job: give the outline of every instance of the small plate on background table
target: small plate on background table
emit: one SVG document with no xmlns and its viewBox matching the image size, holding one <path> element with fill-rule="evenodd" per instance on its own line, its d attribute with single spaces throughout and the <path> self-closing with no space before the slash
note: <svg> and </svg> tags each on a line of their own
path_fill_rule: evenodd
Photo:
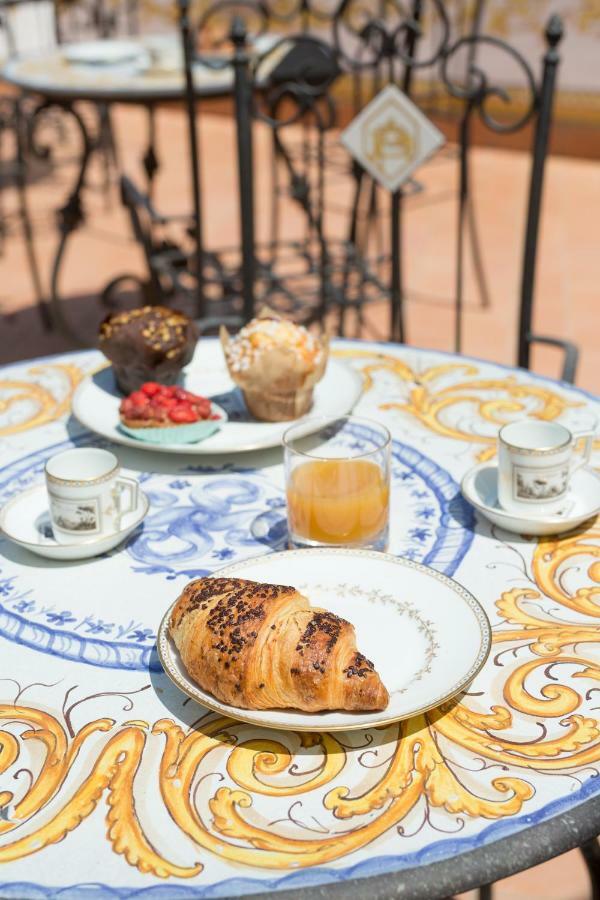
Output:
<svg viewBox="0 0 600 900">
<path fill-rule="evenodd" d="M 145 444 L 123 433 L 119 428 L 119 405 L 123 396 L 116 387 L 112 370 L 109 366 L 84 379 L 75 391 L 72 404 L 73 414 L 87 429 L 122 445 L 159 452 L 200 455 L 237 453 L 280 446 L 283 434 L 292 422 L 261 422 L 254 419 L 247 412 L 240 392 L 229 377 L 220 342 L 200 340 L 194 358 L 183 374 L 182 383 L 185 388 L 197 394 L 208 397 L 225 410 L 230 420 L 216 433 L 196 444 Z M 313 407 L 305 418 L 318 417 L 331 420 L 350 413 L 362 393 L 363 382 L 360 373 L 344 363 L 330 358 L 324 377 L 315 387 Z M 315 425 L 315 431 L 323 425 L 321 421 Z"/>
<path fill-rule="evenodd" d="M 248 710 L 222 703 L 205 691 L 188 676 L 168 631 L 172 606 L 164 617 L 158 632 L 157 647 L 161 662 L 168 676 L 183 692 L 203 706 L 236 719 L 265 727 L 301 731 L 345 731 L 386 725 L 432 709 L 464 691 L 484 665 L 491 647 L 491 630 L 487 616 L 477 600 L 460 584 L 428 567 L 410 560 L 372 551 L 333 548 L 285 551 L 238 563 L 220 570 L 214 576 L 242 578 L 269 583 L 292 585 L 306 595 L 314 607 L 323 607 L 348 620 L 355 626 L 358 650 L 372 661 L 390 695 L 388 708 L 375 712 L 350 712 L 338 711 L 311 713 L 289 710 Z"/>
<path fill-rule="evenodd" d="M 500 506 L 498 498 L 498 465 L 493 463 L 483 463 L 468 471 L 462 480 L 461 489 L 464 498 L 492 523 L 512 533 L 534 536 L 548 536 L 572 530 L 591 518 L 600 513 L 600 476 L 591 468 L 581 468 L 574 473 L 571 479 L 571 491 L 567 499 L 564 513 L 560 515 L 527 518 L 507 511 Z"/>
<path fill-rule="evenodd" d="M 98 40 L 86 41 L 60 46 L 60 52 L 63 58 L 70 64 L 96 66 L 108 66 L 134 62 L 147 57 L 147 53 L 143 45 L 133 41 L 113 39 L 102 39 Z"/>
<path fill-rule="evenodd" d="M 116 547 L 138 527 L 145 517 L 149 508 L 148 497 L 139 488 L 137 509 L 122 515 L 122 528 L 117 532 L 92 538 L 85 542 L 67 544 L 58 542 L 54 537 L 48 507 L 48 497 L 45 482 L 20 493 L 7 502 L 0 511 L 0 533 L 16 545 L 45 558 L 67 561 L 88 559 L 108 552 Z"/>
</svg>

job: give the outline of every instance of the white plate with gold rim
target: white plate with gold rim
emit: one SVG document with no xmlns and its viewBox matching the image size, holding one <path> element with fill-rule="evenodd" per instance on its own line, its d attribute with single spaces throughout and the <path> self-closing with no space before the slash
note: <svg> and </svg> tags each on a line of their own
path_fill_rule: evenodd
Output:
<svg viewBox="0 0 600 900">
<path fill-rule="evenodd" d="M 232 381 L 227 370 L 220 343 L 216 340 L 204 339 L 199 341 L 194 358 L 183 374 L 182 383 L 188 390 L 211 399 L 226 411 L 229 421 L 216 433 L 196 444 L 146 444 L 121 432 L 119 428 L 119 405 L 123 397 L 116 387 L 111 367 L 107 367 L 84 379 L 75 391 L 72 403 L 73 414 L 86 428 L 118 444 L 165 453 L 203 455 L 243 452 L 280 446 L 283 434 L 291 422 L 258 422 L 247 413 L 241 394 Z M 350 413 L 362 393 L 363 382 L 360 373 L 344 363 L 330 358 L 323 378 L 315 387 L 313 407 L 305 419 L 321 419 L 315 423 L 315 430 L 323 426 L 323 419 L 331 420 Z"/>
<path fill-rule="evenodd" d="M 484 665 L 491 647 L 491 630 L 486 614 L 475 598 L 457 582 L 426 566 L 406 559 L 371 551 L 333 548 L 284 551 L 237 563 L 214 574 L 220 577 L 236 577 L 269 583 L 293 585 L 309 598 L 313 606 L 321 606 L 350 621 L 355 626 L 358 650 L 372 660 L 390 695 L 388 707 L 380 712 L 333 712 L 307 713 L 290 710 L 247 710 L 222 703 L 199 687 L 187 674 L 167 629 L 172 606 L 161 621 L 157 641 L 158 653 L 166 673 L 183 692 L 205 707 L 236 719 L 271 728 L 304 731 L 338 731 L 380 726 L 410 717 L 435 707 L 464 691 Z"/>
</svg>

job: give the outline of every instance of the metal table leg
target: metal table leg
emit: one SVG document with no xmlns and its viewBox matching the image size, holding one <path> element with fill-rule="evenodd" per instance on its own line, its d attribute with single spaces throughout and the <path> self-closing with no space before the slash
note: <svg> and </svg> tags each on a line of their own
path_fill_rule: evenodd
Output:
<svg viewBox="0 0 600 900">
<path fill-rule="evenodd" d="M 71 327 L 64 315 L 59 290 L 59 279 L 65 252 L 70 236 L 84 221 L 84 214 L 81 201 L 81 193 L 84 187 L 89 160 L 96 145 L 89 134 L 83 118 L 71 103 L 61 103 L 54 101 L 44 101 L 34 111 L 29 125 L 31 145 L 35 147 L 35 133 L 41 118 L 49 109 L 57 107 L 72 118 L 76 125 L 82 142 L 81 153 L 78 165 L 77 176 L 64 206 L 58 210 L 58 223 L 60 236 L 52 267 L 51 280 L 50 307 L 53 324 L 68 340 L 77 346 L 85 346 L 84 342 Z"/>
</svg>

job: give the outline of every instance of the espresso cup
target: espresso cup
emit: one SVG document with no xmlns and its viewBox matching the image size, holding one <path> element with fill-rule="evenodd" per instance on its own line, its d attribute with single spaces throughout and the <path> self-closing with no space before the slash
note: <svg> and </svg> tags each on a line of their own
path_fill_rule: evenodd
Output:
<svg viewBox="0 0 600 900">
<path fill-rule="evenodd" d="M 90 447 L 69 449 L 47 460 L 45 471 L 50 513 L 55 539 L 61 543 L 84 543 L 121 530 L 121 517 L 138 506 L 138 484 L 134 479 L 121 476 L 119 461 L 113 453 L 103 449 Z"/>
<path fill-rule="evenodd" d="M 568 504 L 570 479 L 574 471 L 589 462 L 595 431 L 572 432 L 561 423 L 529 419 L 525 419 L 502 426 L 498 435 L 498 497 L 500 505 L 507 511 L 526 517 L 540 517 L 560 514 Z M 576 444 L 580 439 L 584 439 L 584 450 L 581 456 L 575 454 Z"/>
</svg>

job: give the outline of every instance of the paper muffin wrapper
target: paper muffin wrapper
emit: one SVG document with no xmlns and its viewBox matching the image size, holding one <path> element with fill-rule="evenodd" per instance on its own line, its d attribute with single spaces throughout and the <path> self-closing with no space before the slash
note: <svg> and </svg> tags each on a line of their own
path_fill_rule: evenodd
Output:
<svg viewBox="0 0 600 900">
<path fill-rule="evenodd" d="M 312 408 L 314 388 L 310 387 L 303 390 L 299 390 L 289 394 L 275 394 L 267 395 L 260 391 L 253 391 L 242 389 L 245 402 L 250 414 L 259 420 L 271 422 L 290 421 L 305 415 Z"/>
<path fill-rule="evenodd" d="M 328 361 L 329 345 L 327 336 L 320 337 L 321 351 L 319 362 L 313 370 L 308 371 L 292 350 L 283 346 L 265 349 L 261 356 L 260 361 L 242 371 L 233 371 L 229 364 L 228 347 L 231 337 L 223 325 L 220 331 L 220 338 L 230 376 L 242 391 L 249 411 L 256 419 L 263 421 L 289 421 L 304 415 L 312 407 L 314 386 L 322 379 Z"/>
</svg>

